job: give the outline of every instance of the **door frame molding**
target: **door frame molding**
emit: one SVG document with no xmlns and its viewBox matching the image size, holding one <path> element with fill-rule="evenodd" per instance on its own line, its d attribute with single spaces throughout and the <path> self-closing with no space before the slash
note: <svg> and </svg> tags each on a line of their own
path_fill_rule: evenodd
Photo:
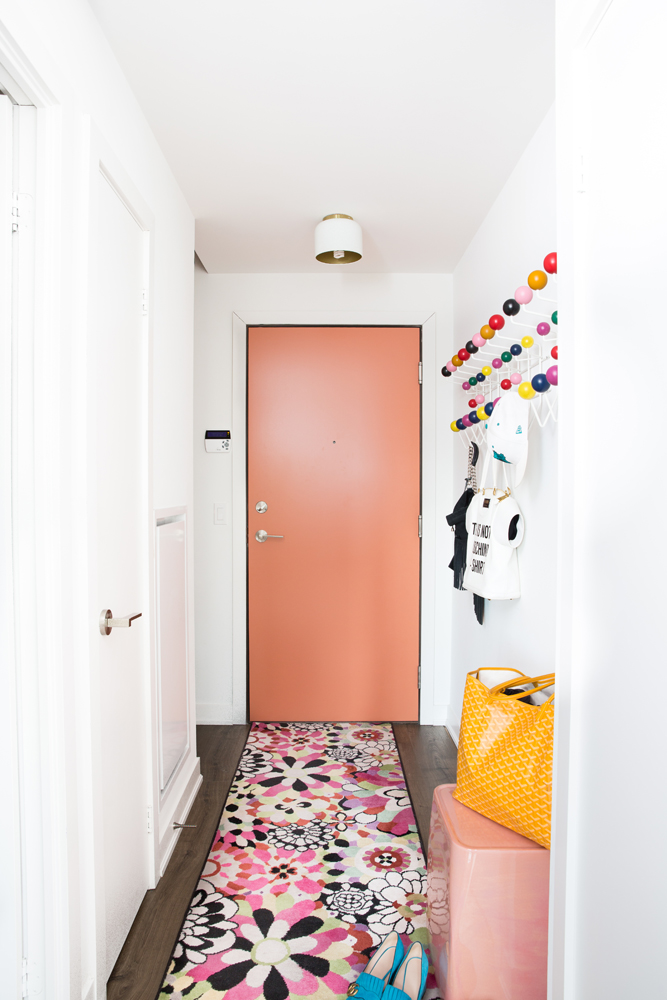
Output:
<svg viewBox="0 0 667 1000">
<path fill-rule="evenodd" d="M 420 327 L 422 335 L 421 487 L 422 513 L 420 642 L 421 656 L 420 724 L 434 724 L 436 641 L 436 391 L 438 369 L 436 363 L 436 313 L 417 315 L 411 310 L 244 310 L 242 315 L 234 311 L 232 317 L 232 576 L 233 583 L 232 612 L 232 724 L 244 723 L 247 719 L 247 449 L 246 422 L 247 390 L 247 327 L 256 325 L 345 326 L 395 326 Z"/>
</svg>

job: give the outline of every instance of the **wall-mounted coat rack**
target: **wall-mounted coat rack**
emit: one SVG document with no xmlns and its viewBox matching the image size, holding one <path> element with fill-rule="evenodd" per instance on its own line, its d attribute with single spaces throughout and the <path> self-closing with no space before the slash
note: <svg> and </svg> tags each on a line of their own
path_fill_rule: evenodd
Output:
<svg viewBox="0 0 667 1000">
<path fill-rule="evenodd" d="M 531 416 L 542 428 L 550 420 L 557 421 L 558 350 L 557 337 L 558 323 L 557 300 L 554 296 L 557 280 L 557 253 L 551 252 L 543 260 L 543 270 L 535 270 L 527 277 L 527 284 L 516 289 L 514 295 L 503 303 L 502 312 L 492 315 L 489 320 L 442 369 L 443 376 L 452 379 L 466 393 L 468 410 L 450 424 L 453 432 L 459 433 L 466 446 L 474 439 L 480 445 L 483 441 L 482 430 L 496 403 L 505 393 L 515 391 L 531 404 Z M 550 277 L 552 282 L 548 295 L 544 293 Z M 496 338 L 493 350 L 490 341 Z"/>
</svg>

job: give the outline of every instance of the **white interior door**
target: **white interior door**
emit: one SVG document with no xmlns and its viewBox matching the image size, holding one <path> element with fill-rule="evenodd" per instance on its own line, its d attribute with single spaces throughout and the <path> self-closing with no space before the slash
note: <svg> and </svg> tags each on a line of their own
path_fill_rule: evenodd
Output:
<svg viewBox="0 0 667 1000">
<path fill-rule="evenodd" d="M 100 763 L 104 898 L 106 937 L 106 978 L 111 972 L 149 883 L 149 844 L 146 809 L 150 800 L 148 754 L 148 608 L 146 604 L 147 537 L 145 420 L 146 406 L 145 320 L 142 299 L 145 286 L 145 234 L 107 178 L 100 171 L 97 182 L 97 298 L 96 393 L 97 427 L 96 442 L 97 592 L 99 609 L 110 609 L 115 617 L 143 613 L 130 627 L 114 627 L 109 635 L 99 635 Z"/>
</svg>

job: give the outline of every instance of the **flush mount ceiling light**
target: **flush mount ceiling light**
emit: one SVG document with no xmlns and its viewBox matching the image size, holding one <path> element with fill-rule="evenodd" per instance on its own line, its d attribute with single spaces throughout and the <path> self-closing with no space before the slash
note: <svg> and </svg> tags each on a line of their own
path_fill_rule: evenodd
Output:
<svg viewBox="0 0 667 1000">
<path fill-rule="evenodd" d="M 317 260 L 324 263 L 335 264 L 351 263 L 360 260 L 363 254 L 362 233 L 361 226 L 348 215 L 340 214 L 332 214 L 326 216 L 317 226 L 315 232 L 315 251 Z"/>
</svg>

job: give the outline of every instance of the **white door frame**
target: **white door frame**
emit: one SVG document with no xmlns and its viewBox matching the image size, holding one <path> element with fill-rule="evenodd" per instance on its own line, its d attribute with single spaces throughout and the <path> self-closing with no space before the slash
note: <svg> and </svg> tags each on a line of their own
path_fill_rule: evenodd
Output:
<svg viewBox="0 0 667 1000">
<path fill-rule="evenodd" d="M 293 310 L 251 310 L 233 314 L 232 415 L 232 563 L 233 589 L 232 628 L 232 723 L 244 723 L 247 718 L 247 467 L 246 448 L 247 356 L 247 328 L 254 325 L 353 326 L 401 326 L 422 327 L 422 527 L 420 640 L 421 656 L 420 724 L 433 724 L 434 687 L 436 664 L 436 405 L 436 314 L 420 315 L 411 310 Z"/>
</svg>

